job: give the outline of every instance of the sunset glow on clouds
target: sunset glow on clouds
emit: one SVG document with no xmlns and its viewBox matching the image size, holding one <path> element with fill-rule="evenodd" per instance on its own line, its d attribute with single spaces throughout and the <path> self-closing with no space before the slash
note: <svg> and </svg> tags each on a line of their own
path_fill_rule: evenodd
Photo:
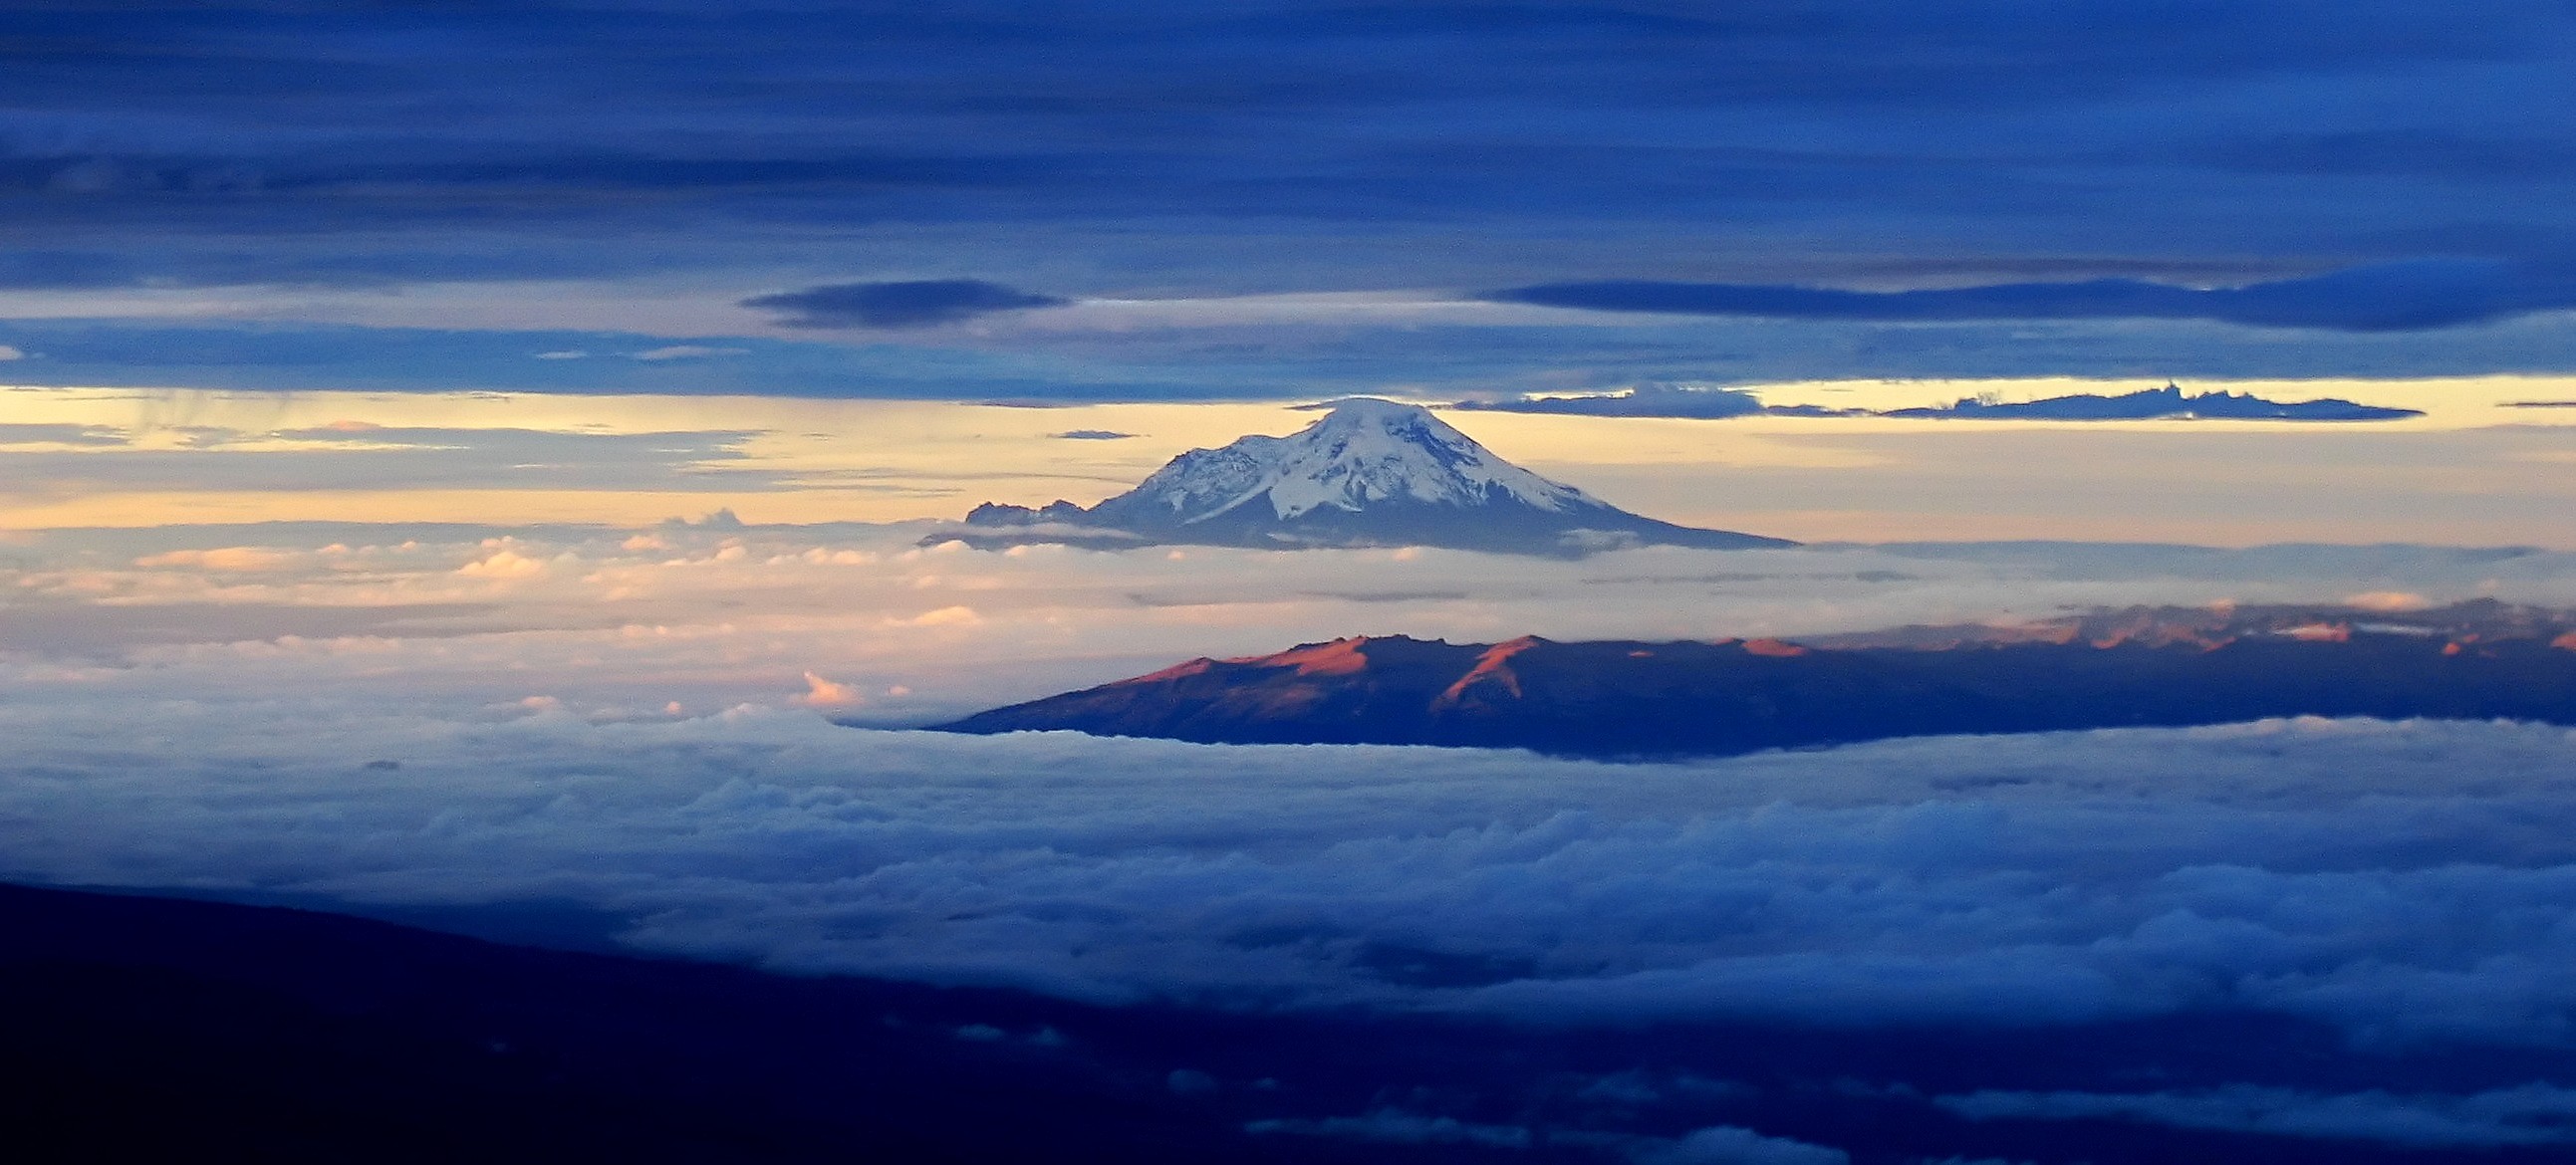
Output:
<svg viewBox="0 0 2576 1165">
<path fill-rule="evenodd" d="M 974 408 L 921 402 L 492 394 L 228 393 L 0 389 L 13 423 L 0 426 L 0 520 L 23 527 L 299 520 L 640 525 L 724 508 L 765 523 L 955 519 L 980 501 L 1093 501 L 1124 489 L 1175 454 L 1251 432 L 1287 432 L 1312 420 L 1299 403 Z M 2571 546 L 2555 512 L 2576 502 L 2566 475 L 2550 471 L 2576 432 L 2576 410 L 2521 407 L 2576 394 L 2576 384 L 2542 377 L 2448 382 L 2251 382 L 2226 387 L 2282 400 L 2332 395 L 2426 410 L 2421 420 L 2338 425 L 2248 421 L 1972 422 L 1752 417 L 1705 421 L 1458 414 L 1456 420 L 1513 461 L 1658 517 L 1819 541 L 2058 537 L 2213 544 L 2397 539 L 2441 544 Z M 1913 407 L 1987 393 L 2009 400 L 2135 387 L 2056 381 L 1797 384 L 1758 390 L 1770 402 L 1849 408 Z M 1067 439 L 1067 432 L 1128 434 L 1116 441 Z"/>
<path fill-rule="evenodd" d="M 295 904 L 536 942 L 997 992 L 954 998 L 1192 1022 L 1318 1022 L 1363 1103 L 1315 1108 L 1294 1079 L 1157 1061 L 1080 1098 L 1083 1112 L 1168 1104 L 1278 1158 L 1736 1165 L 2134 1165 L 2151 1160 L 2538 1161 L 2576 1142 L 2576 736 L 2551 723 L 2347 718 L 1915 739 L 1652 764 L 1588 763 L 1507 751 L 926 732 L 965 714 L 1171 667 L 1349 637 L 1766 640 L 1927 624 L 2021 625 L 2104 607 L 2348 604 L 2349 621 L 2479 599 L 2576 609 L 2576 129 L 2564 109 L 2576 19 L 2552 2 L 1753 3 L 764 4 L 541 0 L 515 5 L 16 5 L 0 19 L 0 880 Z M 1648 519 L 1796 540 L 1796 548 L 1623 547 L 1570 559 L 1443 550 L 1419 529 L 1357 548 L 1283 550 L 1252 538 L 967 546 L 956 523 L 978 504 L 1100 503 L 1189 451 L 1299 431 L 1353 395 L 1423 405 L 1502 459 Z M 2154 391 L 2383 409 L 2362 419 L 2072 420 L 1935 408 Z M 1493 1074 L 1572 1048 L 1597 1062 L 1451 1088 L 1403 1075 L 1461 1031 Z M 938 1041 L 1076 1061 L 1098 1048 L 1003 1015 L 932 1029 Z M 1904 1111 L 1857 1125 L 1812 1115 L 1863 1102 Z M 1921 1038 L 1908 1072 L 1849 1066 Z M 1888 1147 L 1923 1129 L 1990 1153 Z M 2348 644 L 2346 621 L 2282 634 Z"/>
<path fill-rule="evenodd" d="M 107 690 L 209 689 L 254 683 L 298 691 L 346 687 L 466 706 L 547 694 L 594 715 L 625 716 L 676 701 L 699 714 L 743 703 L 816 707 L 881 723 L 911 723 L 1139 673 L 1194 655 L 1248 655 L 1359 632 L 1494 642 L 1533 632 L 1560 639 L 1753 637 L 1863 630 L 1900 624 L 2038 620 L 2072 607 L 2344 600 L 2429 605 L 2482 597 L 2554 605 L 2576 603 L 2576 568 L 2566 552 L 2388 547 L 2285 546 L 2240 551 L 1963 544 L 1728 552 L 1643 548 L 1563 563 L 1414 548 L 1283 553 L 1217 548 L 1110 552 L 1041 545 L 994 552 L 920 541 L 935 525 L 747 526 L 708 521 L 642 527 L 486 528 L 339 524 L 72 531 L 27 536 L 0 550 L 1 624 L 23 683 L 68 674 Z"/>
</svg>

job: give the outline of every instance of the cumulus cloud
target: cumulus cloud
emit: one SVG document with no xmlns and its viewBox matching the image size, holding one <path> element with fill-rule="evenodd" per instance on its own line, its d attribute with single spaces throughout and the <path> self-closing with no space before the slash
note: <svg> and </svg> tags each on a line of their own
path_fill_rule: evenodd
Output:
<svg viewBox="0 0 2576 1165">
<path fill-rule="evenodd" d="M 465 577 L 499 580 L 512 580 L 536 578 L 546 574 L 549 567 L 543 559 L 531 557 L 511 548 L 503 547 L 459 567 L 455 573 Z"/>
<path fill-rule="evenodd" d="M 791 702 L 801 706 L 819 708 L 854 708 L 867 703 L 866 697 L 855 687 L 830 680 L 810 670 L 803 674 L 809 689 L 803 694 L 792 698 Z"/>
<path fill-rule="evenodd" d="M 798 328 L 911 328 L 953 323 L 991 313 L 1057 306 L 1071 302 L 1058 297 L 1029 292 L 982 280 L 956 279 L 835 284 L 754 297 L 742 301 L 743 306 L 777 313 L 781 325 Z"/>
</svg>

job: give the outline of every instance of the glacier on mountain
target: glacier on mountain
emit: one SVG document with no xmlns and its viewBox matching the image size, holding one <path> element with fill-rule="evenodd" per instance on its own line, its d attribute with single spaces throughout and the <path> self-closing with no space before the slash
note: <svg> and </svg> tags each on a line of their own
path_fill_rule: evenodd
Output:
<svg viewBox="0 0 2576 1165">
<path fill-rule="evenodd" d="M 1602 506 L 1573 488 L 1554 483 L 1500 459 L 1423 408 L 1369 398 L 1338 401 L 1321 421 L 1290 437 L 1247 436 L 1224 448 L 1186 452 L 1127 494 L 1147 504 L 1166 504 L 1186 522 L 1203 521 L 1266 499 L 1273 516 L 1286 522 L 1325 505 L 1357 513 L 1375 504 L 1398 500 L 1465 507 L 1512 502 L 1551 512 Z"/>
<path fill-rule="evenodd" d="M 1109 546 L 1170 543 L 1273 547 L 1420 545 L 1568 557 L 1626 545 L 1661 544 L 1724 548 L 1790 546 L 1785 540 L 1674 525 L 1630 513 L 1505 461 L 1423 408 L 1374 398 L 1334 401 L 1320 420 L 1291 436 L 1248 435 L 1220 448 L 1185 451 L 1131 490 L 1086 508 L 1061 500 L 1041 508 L 987 503 L 976 508 L 962 524 L 932 535 L 930 541 L 955 538 L 979 545 L 1056 542 Z"/>
</svg>

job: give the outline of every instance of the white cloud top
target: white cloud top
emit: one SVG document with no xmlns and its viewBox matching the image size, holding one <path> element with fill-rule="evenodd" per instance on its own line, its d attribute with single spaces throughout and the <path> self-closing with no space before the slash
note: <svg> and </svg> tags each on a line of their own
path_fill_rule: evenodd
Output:
<svg viewBox="0 0 2576 1165">
<path fill-rule="evenodd" d="M 699 719 L 593 723 L 546 699 L 442 716 L 329 697 L 108 698 L 87 690 L 11 702 L 0 720 L 17 749 L 0 774 L 0 843 L 15 878 L 288 895 L 381 906 L 571 902 L 599 913 L 619 940 L 642 949 L 824 970 L 1020 985 L 1092 999 L 1369 1004 L 1558 1021 L 1740 1016 L 1826 1024 L 1926 1021 L 2045 1025 L 2240 1007 L 2325 1021 L 2368 1043 L 2444 1038 L 2554 1045 L 2576 1041 L 2576 987 L 2555 971 L 2576 958 L 2576 743 L 2564 729 L 2498 724 L 2276 722 L 2232 728 L 1925 740 L 1673 766 L 1599 766 L 1494 752 L 1338 747 L 1233 748 L 1053 735 L 985 739 L 838 729 L 809 713 L 746 709 Z"/>
</svg>

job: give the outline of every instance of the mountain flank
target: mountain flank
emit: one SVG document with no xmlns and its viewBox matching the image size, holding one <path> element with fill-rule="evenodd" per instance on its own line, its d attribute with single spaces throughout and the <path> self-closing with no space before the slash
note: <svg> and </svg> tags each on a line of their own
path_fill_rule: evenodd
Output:
<svg viewBox="0 0 2576 1165">
<path fill-rule="evenodd" d="M 2135 608 L 2012 627 L 1914 627 L 1870 634 L 1772 640 L 1558 642 L 1532 636 L 1496 644 L 1458 644 L 1400 636 L 1346 638 L 1253 658 L 1195 660 L 1152 674 L 980 713 L 940 727 L 969 734 L 1054 729 L 1218 743 L 1364 743 L 1526 748 L 1552 754 L 1614 758 L 1710 755 L 1910 736 L 2216 724 L 2295 715 L 2527 720 L 2576 725 L 2576 614 L 2482 602 L 2400 614 L 2335 606 L 2268 606 L 2224 610 Z"/>
</svg>

